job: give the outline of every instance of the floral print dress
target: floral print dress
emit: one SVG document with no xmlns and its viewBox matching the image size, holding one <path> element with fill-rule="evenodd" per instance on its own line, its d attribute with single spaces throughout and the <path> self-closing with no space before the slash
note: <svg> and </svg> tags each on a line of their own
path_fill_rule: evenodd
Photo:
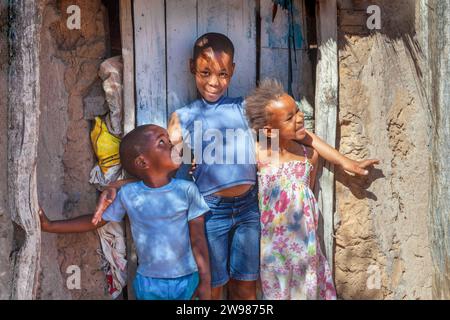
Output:
<svg viewBox="0 0 450 320">
<path fill-rule="evenodd" d="M 261 214 L 261 280 L 264 299 L 285 300 L 336 299 L 336 294 L 328 262 L 321 251 L 317 235 L 317 227 L 319 211 L 315 197 L 309 186 L 309 182 L 312 165 L 307 159 L 306 147 L 302 146 L 305 154 L 305 161 L 291 161 L 282 163 L 276 168 L 260 163 L 258 175 L 259 193 L 259 203 Z"/>
</svg>

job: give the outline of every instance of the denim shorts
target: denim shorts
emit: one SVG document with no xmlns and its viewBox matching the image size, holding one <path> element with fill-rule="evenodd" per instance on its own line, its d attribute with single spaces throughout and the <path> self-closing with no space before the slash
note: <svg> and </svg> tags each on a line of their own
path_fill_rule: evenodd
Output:
<svg viewBox="0 0 450 320">
<path fill-rule="evenodd" d="M 254 281 L 258 279 L 259 273 L 260 231 L 260 216 L 257 199 L 258 193 L 256 186 L 243 195 L 236 197 L 221 197 L 213 195 L 203 196 L 211 211 L 205 215 L 205 225 L 209 251 L 211 272 L 211 281 L 212 287 L 218 287 L 222 286 L 228 282 L 230 278 L 237 280 L 248 281 Z"/>
<path fill-rule="evenodd" d="M 137 300 L 190 300 L 192 297 L 199 283 L 199 278 L 198 271 L 194 273 L 180 277 L 171 279 L 146 277 L 137 273 L 133 283 L 135 294 Z"/>
</svg>

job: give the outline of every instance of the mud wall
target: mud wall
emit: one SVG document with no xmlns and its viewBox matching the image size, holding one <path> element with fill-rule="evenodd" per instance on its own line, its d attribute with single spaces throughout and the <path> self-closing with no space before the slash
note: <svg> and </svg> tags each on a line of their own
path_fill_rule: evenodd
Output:
<svg viewBox="0 0 450 320">
<path fill-rule="evenodd" d="M 10 290 L 10 280 L 11 276 L 10 271 L 9 257 L 12 247 L 12 224 L 7 209 L 7 122 L 7 73 L 8 55 L 7 32 L 7 0 L 0 0 L 0 300 L 9 298 Z"/>
<path fill-rule="evenodd" d="M 382 163 L 368 178 L 353 178 L 338 169 L 336 175 L 336 209 L 335 222 L 336 234 L 335 277 L 338 294 L 342 299 L 428 299 L 432 297 L 432 266 L 428 228 L 431 145 L 430 141 L 431 121 L 424 91 L 423 53 L 421 47 L 421 27 L 419 1 L 410 0 L 388 1 L 351 1 L 341 0 L 339 4 L 339 74 L 340 78 L 338 142 L 340 152 L 354 159 L 374 157 L 381 159 Z M 381 8 L 382 30 L 369 31 L 366 25 L 367 17 L 366 8 L 373 3 Z"/>
<path fill-rule="evenodd" d="M 95 207 L 97 192 L 89 183 L 89 173 L 95 162 L 89 138 L 92 113 L 92 108 L 102 109 L 104 101 L 97 72 L 100 64 L 107 56 L 106 33 L 106 12 L 100 0 L 91 1 L 87 0 L 74 1 L 58 0 L 43 1 L 43 22 L 41 38 L 41 104 L 38 176 L 38 188 L 40 203 L 51 219 L 64 219 L 92 213 Z M 42 234 L 42 264 L 39 299 L 107 299 L 105 280 L 97 251 L 100 247 L 96 231 L 84 234 L 64 235 Z M 68 16 L 67 7 L 75 4 L 81 8 L 81 30 L 68 30 L 66 23 Z M 69 266 L 78 266 L 81 271 L 81 289 L 68 290 L 66 282 L 71 273 L 66 273 Z"/>
</svg>

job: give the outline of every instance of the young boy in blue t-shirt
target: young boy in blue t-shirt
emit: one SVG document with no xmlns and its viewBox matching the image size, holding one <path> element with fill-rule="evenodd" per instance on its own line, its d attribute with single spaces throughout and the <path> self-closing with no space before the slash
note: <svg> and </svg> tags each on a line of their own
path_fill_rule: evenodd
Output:
<svg viewBox="0 0 450 320">
<path fill-rule="evenodd" d="M 210 271 L 208 251 L 204 228 L 204 214 L 210 210 L 193 182 L 171 178 L 173 171 L 179 167 L 177 156 L 166 130 L 155 125 L 144 125 L 136 128 L 124 137 L 120 146 L 120 156 L 122 165 L 127 172 L 140 180 L 126 185 L 121 188 L 112 204 L 106 210 L 98 223 L 89 215 L 63 221 L 51 221 L 40 210 L 41 226 L 43 231 L 55 233 L 76 233 L 89 231 L 103 226 L 109 221 L 120 222 L 127 213 L 131 224 L 132 236 L 136 247 L 138 259 L 138 269 L 133 284 L 137 299 L 154 300 L 168 299 L 173 300 L 187 300 L 197 296 L 201 299 L 211 299 Z"/>
</svg>

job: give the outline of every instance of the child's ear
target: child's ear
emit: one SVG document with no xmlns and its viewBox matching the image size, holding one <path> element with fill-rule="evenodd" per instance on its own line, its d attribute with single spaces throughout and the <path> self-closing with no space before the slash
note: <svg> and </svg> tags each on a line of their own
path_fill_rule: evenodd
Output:
<svg viewBox="0 0 450 320">
<path fill-rule="evenodd" d="M 189 60 L 189 65 L 190 71 L 193 75 L 194 74 L 196 73 L 195 62 L 192 58 L 190 59 Z"/>
<path fill-rule="evenodd" d="M 137 156 L 139 157 L 135 158 L 134 163 L 136 167 L 137 168 L 142 170 L 148 168 L 149 163 L 148 162 L 143 156 Z"/>
<path fill-rule="evenodd" d="M 269 138 L 275 138 L 277 136 L 278 130 L 273 130 L 273 128 L 272 127 L 267 125 L 268 126 L 264 126 L 263 129 L 264 134 Z"/>
<path fill-rule="evenodd" d="M 235 69 L 235 64 L 233 61 L 231 72 L 231 76 L 229 77 L 232 77 L 234 73 Z"/>
</svg>

